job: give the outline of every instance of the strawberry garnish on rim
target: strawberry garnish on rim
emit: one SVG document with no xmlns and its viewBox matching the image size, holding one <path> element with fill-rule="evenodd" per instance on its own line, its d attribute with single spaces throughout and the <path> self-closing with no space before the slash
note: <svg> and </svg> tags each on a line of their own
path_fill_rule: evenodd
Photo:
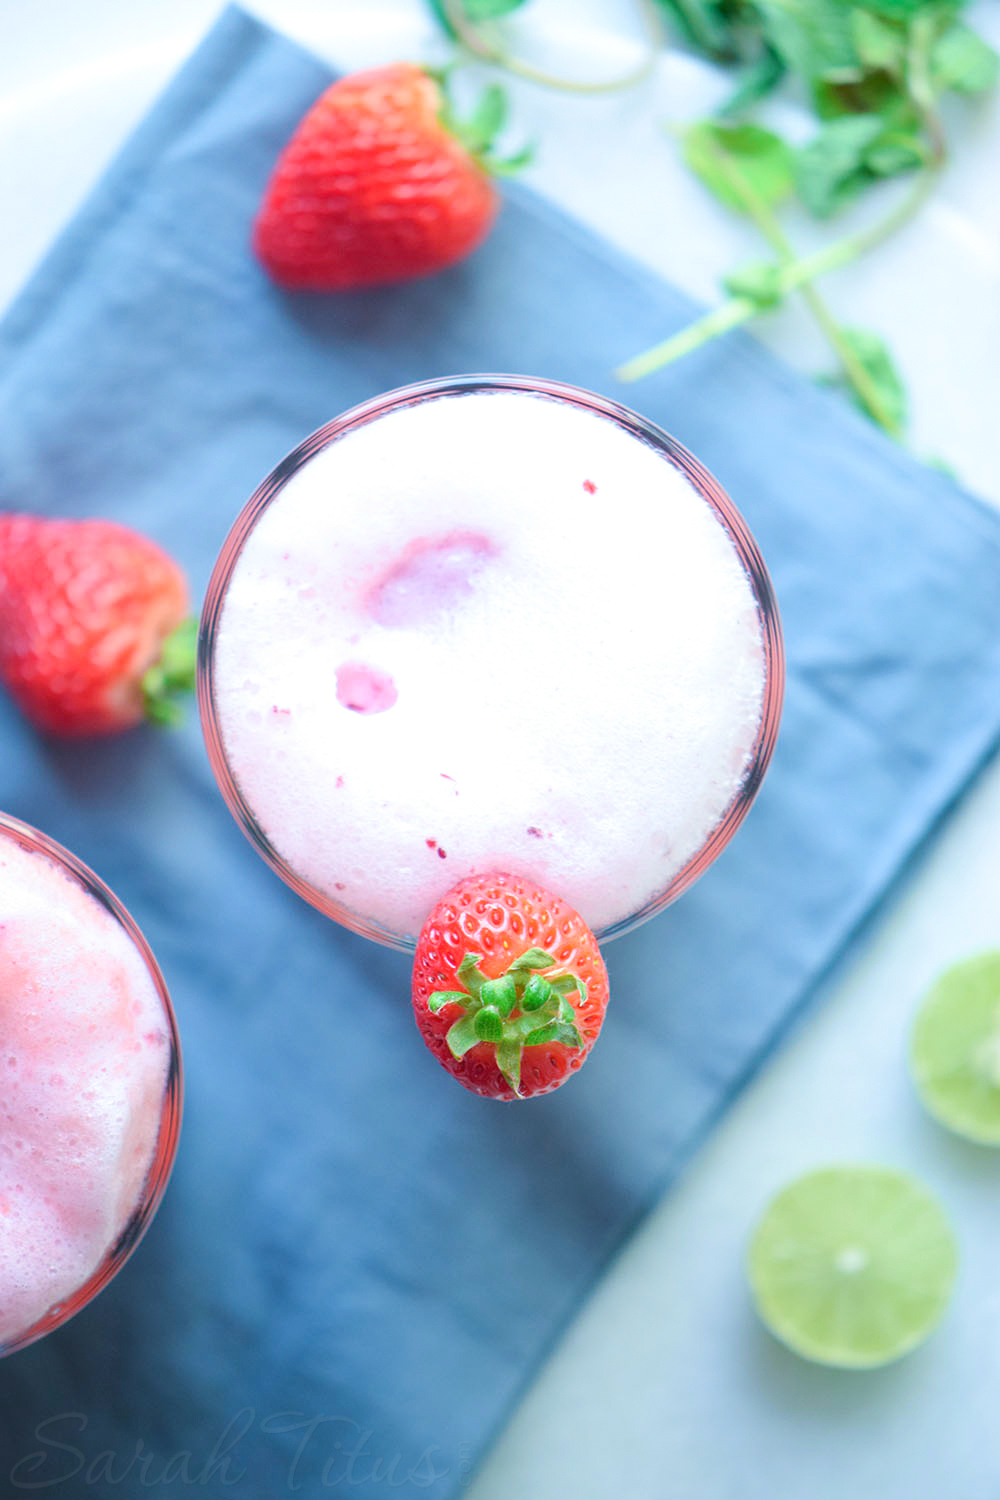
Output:
<svg viewBox="0 0 1000 1500">
<path fill-rule="evenodd" d="M 608 999 L 607 975 L 594 936 L 575 910 L 536 883 L 503 872 L 464 879 L 437 904 L 421 931 L 414 965 L 413 1000 L 417 1024 L 428 1047 L 463 1086 L 486 1097 L 510 1100 L 552 1092 L 583 1064 L 601 1028 Z"/>
</svg>

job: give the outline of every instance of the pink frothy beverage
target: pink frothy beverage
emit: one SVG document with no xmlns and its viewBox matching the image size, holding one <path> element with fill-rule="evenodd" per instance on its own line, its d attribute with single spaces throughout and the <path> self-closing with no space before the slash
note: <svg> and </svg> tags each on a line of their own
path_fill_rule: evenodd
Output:
<svg viewBox="0 0 1000 1500">
<path fill-rule="evenodd" d="M 301 895 L 354 930 L 396 946 L 410 947 L 433 903 L 465 875 L 499 869 L 536 879 L 572 904 L 601 938 L 621 933 L 672 900 L 709 864 L 741 821 L 764 774 L 777 730 L 783 679 L 780 631 L 767 573 L 743 521 L 712 477 L 672 439 L 630 411 L 576 388 L 514 377 L 472 377 L 407 387 L 355 409 L 308 438 L 263 484 L 234 525 L 210 583 L 202 627 L 200 696 L 209 754 L 228 804 L 260 852 Z"/>
<path fill-rule="evenodd" d="M 11 1353 L 52 1330 L 85 1305 L 116 1273 L 141 1236 L 162 1196 L 176 1149 L 181 1109 L 180 1051 L 172 1008 L 156 962 L 131 918 L 98 878 L 58 844 L 18 821 L 0 813 L 0 1220 L 0 1353 Z"/>
</svg>

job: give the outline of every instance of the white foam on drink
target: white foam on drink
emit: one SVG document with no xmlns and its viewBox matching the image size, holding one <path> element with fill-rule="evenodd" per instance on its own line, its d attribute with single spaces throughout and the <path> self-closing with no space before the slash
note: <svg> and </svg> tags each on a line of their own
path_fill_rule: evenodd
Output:
<svg viewBox="0 0 1000 1500">
<path fill-rule="evenodd" d="M 112 914 L 74 878 L 39 852 L 27 850 L 0 833 L 0 1346 L 13 1341 L 88 1280 L 122 1233 L 137 1206 L 156 1147 L 169 1062 L 169 1030 L 160 997 L 139 952 Z"/>
<path fill-rule="evenodd" d="M 530 875 L 563 896 L 597 929 L 616 923 L 661 893 L 714 829 L 740 787 L 759 725 L 765 678 L 757 602 L 730 538 L 710 506 L 662 454 L 607 418 L 534 394 L 496 391 L 441 397 L 394 410 L 333 442 L 299 470 L 259 518 L 231 575 L 215 649 L 214 694 L 226 753 L 240 790 L 271 844 L 301 877 L 345 907 L 399 935 L 415 936 L 435 900 L 463 876 L 496 868 Z"/>
</svg>

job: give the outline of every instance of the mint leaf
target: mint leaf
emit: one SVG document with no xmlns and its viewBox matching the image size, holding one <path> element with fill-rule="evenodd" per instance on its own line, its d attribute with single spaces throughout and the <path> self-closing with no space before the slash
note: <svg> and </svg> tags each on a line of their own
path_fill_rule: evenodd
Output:
<svg viewBox="0 0 1000 1500">
<path fill-rule="evenodd" d="M 723 278 L 723 286 L 731 296 L 743 297 L 754 303 L 759 311 L 770 310 L 780 305 L 784 299 L 784 293 L 780 281 L 780 267 L 772 262 L 750 262 L 736 268 Z"/>
<path fill-rule="evenodd" d="M 430 10 L 441 27 L 452 40 L 456 40 L 456 33 L 441 0 L 427 0 Z"/>
<path fill-rule="evenodd" d="M 817 114 L 821 120 L 831 120 L 847 115 L 882 113 L 905 100 L 899 80 L 885 71 L 873 70 L 864 72 L 860 71 L 855 79 L 838 81 L 834 78 L 821 78 L 814 84 L 813 101 Z"/>
<path fill-rule="evenodd" d="M 714 0 L 658 0 L 661 7 L 667 12 L 683 39 L 697 50 L 718 61 L 732 61 L 740 54 L 733 28 L 722 6 Z"/>
<path fill-rule="evenodd" d="M 921 138 L 915 134 L 907 136 L 889 134 L 872 145 L 864 154 L 864 165 L 875 177 L 889 177 L 921 166 L 927 159 L 926 148 Z"/>
<path fill-rule="evenodd" d="M 1000 60 L 993 48 L 966 26 L 956 23 L 937 41 L 932 50 L 930 60 L 931 76 L 940 89 L 950 89 L 963 94 L 975 94 L 991 88 L 997 81 Z"/>
<path fill-rule="evenodd" d="M 462 0 L 461 10 L 468 20 L 474 23 L 499 17 L 519 8 L 527 0 Z M 428 0 L 429 6 L 439 23 L 451 38 L 456 40 L 456 34 L 441 0 Z"/>
<path fill-rule="evenodd" d="M 934 15 L 951 14 L 959 9 L 966 0 L 866 0 L 865 8 L 886 17 L 908 20 L 921 13 Z"/>
<path fill-rule="evenodd" d="M 793 185 L 793 152 L 786 142 L 772 132 L 751 124 L 732 125 L 705 119 L 686 129 L 682 137 L 682 152 L 686 162 L 708 188 L 727 206 L 746 214 L 749 196 L 772 207 L 791 193 Z"/>
<path fill-rule="evenodd" d="M 894 73 L 899 73 L 902 67 L 905 53 L 905 37 L 902 31 L 881 19 L 870 11 L 860 8 L 851 12 L 849 20 L 850 35 L 858 59 L 866 68 Z"/>
<path fill-rule="evenodd" d="M 865 161 L 866 153 L 884 132 L 885 124 L 879 115 L 846 115 L 826 123 L 815 137 L 796 154 L 794 169 L 796 189 L 801 200 L 814 215 L 821 218 L 829 217 L 845 204 L 869 179 Z"/>
<path fill-rule="evenodd" d="M 521 7 L 527 0 L 463 0 L 463 8 L 466 14 L 473 22 L 495 18 L 509 13 Z"/>
<path fill-rule="evenodd" d="M 759 57 L 745 69 L 733 92 L 716 111 L 717 117 L 730 118 L 739 114 L 771 93 L 787 72 L 785 64 L 770 47 L 765 46 Z"/>
<path fill-rule="evenodd" d="M 754 8 L 761 17 L 767 42 L 791 72 L 798 74 L 807 85 L 814 85 L 825 76 L 847 69 L 857 69 L 857 60 L 851 38 L 848 7 L 843 0 L 754 0 Z"/>
<path fill-rule="evenodd" d="M 844 340 L 873 383 L 886 414 L 898 434 L 905 428 L 907 416 L 907 399 L 904 383 L 884 340 L 874 332 L 866 329 L 842 327 L 840 331 Z M 861 410 L 865 409 L 852 390 L 852 398 Z"/>
</svg>

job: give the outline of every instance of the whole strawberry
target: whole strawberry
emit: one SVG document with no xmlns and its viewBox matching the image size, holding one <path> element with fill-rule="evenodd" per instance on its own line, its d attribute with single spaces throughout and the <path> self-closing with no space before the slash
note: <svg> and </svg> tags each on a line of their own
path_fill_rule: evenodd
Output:
<svg viewBox="0 0 1000 1500">
<path fill-rule="evenodd" d="M 471 876 L 454 887 L 434 908 L 420 933 L 414 961 L 412 995 L 417 1025 L 429 1049 L 464 1087 L 486 1097 L 507 1100 L 551 1093 L 582 1065 L 601 1029 L 608 1000 L 608 979 L 595 937 L 572 907 L 534 882 L 506 873 Z"/>
<path fill-rule="evenodd" d="M 188 592 L 183 572 L 159 546 L 127 527 L 105 520 L 47 520 L 25 514 L 0 514 L 0 679 L 29 719 L 41 729 L 63 737 L 108 734 L 133 726 L 145 717 L 163 721 L 173 716 L 171 696 L 192 686 L 194 667 L 194 622 L 187 620 Z"/>
<path fill-rule="evenodd" d="M 258 258 L 275 281 L 287 288 L 334 291 L 392 283 L 437 272 L 466 256 L 486 237 L 500 202 L 487 170 L 508 170 L 524 159 L 493 163 L 490 153 L 493 138 L 504 119 L 503 95 L 497 88 L 488 89 L 473 119 L 465 128 L 452 119 L 439 82 L 413 63 L 397 63 L 346 77 L 331 86 L 305 116 L 280 158 L 266 189 L 254 227 L 253 244 Z"/>
</svg>

